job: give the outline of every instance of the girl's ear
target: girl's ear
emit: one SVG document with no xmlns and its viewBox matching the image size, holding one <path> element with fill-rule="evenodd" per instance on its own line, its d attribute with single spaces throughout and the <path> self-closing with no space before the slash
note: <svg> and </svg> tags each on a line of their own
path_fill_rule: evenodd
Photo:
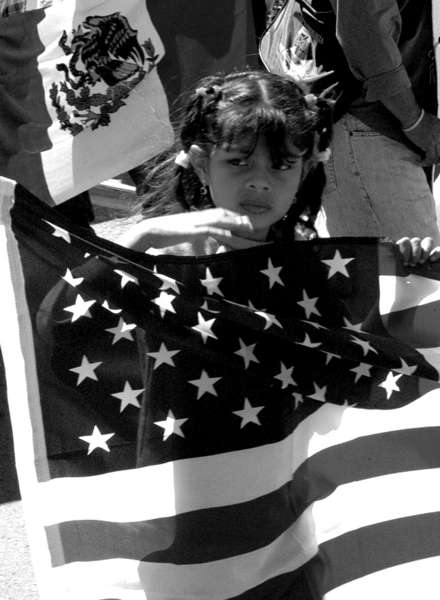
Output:
<svg viewBox="0 0 440 600">
<path fill-rule="evenodd" d="M 193 143 L 190 148 L 188 153 L 190 162 L 201 182 L 203 186 L 207 184 L 209 158 L 207 152 L 199 146 Z"/>
</svg>

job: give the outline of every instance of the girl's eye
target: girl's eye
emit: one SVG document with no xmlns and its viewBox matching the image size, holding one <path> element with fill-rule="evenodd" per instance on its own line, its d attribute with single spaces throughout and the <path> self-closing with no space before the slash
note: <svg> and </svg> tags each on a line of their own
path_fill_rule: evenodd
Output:
<svg viewBox="0 0 440 600">
<path fill-rule="evenodd" d="M 273 167 L 273 168 L 277 170 L 286 171 L 292 169 L 295 165 L 297 163 L 293 162 L 285 162 Z"/>
<path fill-rule="evenodd" d="M 235 158 L 229 160 L 229 164 L 233 165 L 234 166 L 247 166 L 248 163 L 246 159 L 242 158 Z"/>
</svg>

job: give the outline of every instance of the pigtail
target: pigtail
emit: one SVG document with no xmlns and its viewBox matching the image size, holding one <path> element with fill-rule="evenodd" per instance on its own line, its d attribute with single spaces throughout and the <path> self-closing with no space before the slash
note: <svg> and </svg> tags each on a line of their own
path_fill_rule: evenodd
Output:
<svg viewBox="0 0 440 600">
<path fill-rule="evenodd" d="M 304 99 L 312 121 L 315 134 L 314 149 L 311 154 L 311 167 L 304 176 L 295 196 L 295 201 L 276 231 L 274 237 L 288 239 L 292 238 L 305 240 L 317 237 L 317 233 L 314 224 L 319 211 L 322 205 L 322 197 L 326 183 L 325 169 L 324 165 L 330 157 L 330 144 L 332 136 L 332 129 L 334 102 L 322 96 L 306 95 Z"/>
<path fill-rule="evenodd" d="M 212 143 L 209 134 L 214 120 L 218 102 L 221 97 L 221 86 L 223 82 L 223 78 L 219 76 L 211 76 L 202 79 L 198 88 L 187 98 L 186 108 L 178 134 L 179 141 L 169 150 L 161 154 L 155 159 L 145 164 L 145 176 L 142 186 L 139 208 L 145 217 L 149 217 L 191 210 L 199 210 L 213 206 L 211 199 L 205 192 L 199 179 L 188 158 L 189 149 L 194 142 L 202 145 Z"/>
<path fill-rule="evenodd" d="M 202 146 L 211 144 L 210 133 L 217 109 L 218 102 L 221 98 L 221 86 L 224 78 L 217 76 L 211 76 L 203 79 L 188 101 L 186 114 L 180 130 L 180 138 L 184 151 L 188 153 L 192 144 L 197 143 Z M 180 169 L 178 186 L 176 188 L 176 195 L 182 205 L 188 210 L 198 210 L 214 206 L 208 192 L 203 187 L 192 165 L 188 163 L 186 167 Z"/>
</svg>

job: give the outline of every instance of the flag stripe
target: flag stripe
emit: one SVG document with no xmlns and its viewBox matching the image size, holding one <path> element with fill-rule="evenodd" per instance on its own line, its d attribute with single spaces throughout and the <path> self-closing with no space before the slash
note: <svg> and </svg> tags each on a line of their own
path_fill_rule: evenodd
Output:
<svg viewBox="0 0 440 600">
<path fill-rule="evenodd" d="M 289 574 L 311 559 L 316 551 L 315 547 L 310 545 L 308 530 L 309 525 L 304 521 L 298 521 L 273 543 L 261 549 L 222 560 L 207 563 L 190 565 L 180 565 L 122 560 L 122 564 L 126 564 L 129 570 L 138 565 L 138 576 L 149 600 L 158 600 L 166 598 L 180 599 L 223 600 L 244 594 L 248 590 L 256 587 L 282 574 Z M 80 578 L 97 577 L 98 581 L 102 582 L 107 569 L 109 580 L 113 579 L 111 569 L 112 564 L 119 565 L 119 560 L 104 561 L 78 562 L 53 569 L 61 585 L 63 576 L 73 580 L 73 576 Z M 103 566 L 100 573 L 99 565 Z"/>
<path fill-rule="evenodd" d="M 372 525 L 349 533 L 321 545 L 320 550 L 320 558 L 310 562 L 308 568 L 322 568 L 317 563 L 326 563 L 326 568 L 319 591 L 320 597 L 328 591 L 341 585 L 351 580 L 355 580 L 375 571 L 379 571 L 397 565 L 407 564 L 414 560 L 420 560 L 440 554 L 440 512 L 428 514 L 422 514 Z M 421 598 L 420 592 L 416 595 Z M 399 597 L 393 593 L 393 597 Z"/>
<path fill-rule="evenodd" d="M 256 551 L 213 562 L 190 565 L 182 565 L 151 563 L 144 562 L 140 564 L 139 571 L 148 599 L 156 600 L 160 598 L 218 600 L 232 598 L 281 574 L 287 574 L 299 568 L 315 554 L 317 550 L 309 534 L 309 524 L 305 519 L 300 519 L 270 545 Z"/>
<path fill-rule="evenodd" d="M 362 481 L 371 478 L 399 474 L 404 471 L 417 473 L 421 469 L 431 469 L 440 468 L 440 453 L 432 453 L 431 449 L 439 445 L 440 439 L 440 427 L 433 427 L 389 432 L 368 436 L 329 448 L 322 452 L 316 454 L 302 464 L 294 474 L 291 493 L 299 513 L 313 502 L 329 495 L 339 486 L 352 482 L 357 483 L 360 490 Z M 401 481 L 400 474 L 396 481 Z"/>
<path fill-rule="evenodd" d="M 405 407 L 389 411 L 367 410 L 330 405 L 322 406 L 298 425 L 293 435 L 278 443 L 246 450 L 168 463 L 91 477 L 54 479 L 39 486 L 38 495 L 43 521 L 46 525 L 75 520 L 107 520 L 117 522 L 129 522 L 168 517 L 176 514 L 244 502 L 272 493 L 290 482 L 294 472 L 297 501 L 307 503 L 326 495 L 328 491 L 324 479 L 310 495 L 303 488 L 308 465 L 319 471 L 329 470 L 341 484 L 351 479 L 349 456 L 355 453 L 362 458 L 356 469 L 364 469 L 365 478 L 373 473 L 363 459 L 362 444 L 366 444 L 365 451 L 375 456 L 375 443 L 386 442 L 387 434 L 406 443 L 406 428 L 411 428 L 413 441 L 419 441 L 427 449 L 423 434 L 426 430 L 435 437 L 436 427 L 440 427 L 440 410 L 438 392 L 434 391 Z M 389 461 L 388 473 L 399 469 L 399 454 L 393 453 L 394 459 L 384 457 L 374 462 L 379 473 L 385 472 L 384 466 Z M 420 454 L 420 465 L 426 459 L 432 467 L 436 466 L 436 453 Z M 230 486 L 238 477 L 246 483 L 242 486 Z M 150 489 L 161 489 L 164 493 L 159 497 L 150 493 Z M 414 469 L 418 463 L 417 453 L 410 457 Z M 176 496 L 175 487 L 177 481 L 185 483 Z M 347 473 L 338 473 L 338 464 L 347 468 Z M 329 432 L 325 435 L 315 435 L 326 426 Z M 73 494 L 76 498 L 75 503 L 66 502 Z M 408 457 L 404 444 L 401 451 Z M 126 490 L 137 490 L 132 495 Z"/>
<path fill-rule="evenodd" d="M 292 600 L 292 592 L 294 589 L 294 598 L 300 600 L 313 600 L 311 594 L 304 570 L 299 570 L 276 576 L 255 587 L 250 589 L 243 593 L 228 600 L 254 600 L 259 599 L 264 600 L 268 600 L 276 598 L 279 600 Z"/>
<path fill-rule="evenodd" d="M 382 315 L 431 303 L 440 300 L 440 280 L 422 276 L 420 273 L 415 274 L 411 273 L 400 277 L 392 275 L 380 275 L 379 282 L 381 291 L 380 302 L 380 311 Z"/>
<path fill-rule="evenodd" d="M 306 508 L 301 494 L 303 486 L 296 485 L 296 480 L 276 492 L 253 502 L 178 515 L 174 518 L 134 523 L 110 523 L 106 521 L 85 521 L 65 523 L 47 528 L 48 540 L 59 530 L 63 541 L 64 561 L 97 560 L 120 557 L 179 564 L 218 561 L 232 555 L 249 552 L 268 545 L 293 523 L 300 513 L 305 521 L 313 516 L 316 540 L 320 544 L 349 531 L 383 521 L 420 513 L 435 512 L 437 508 L 437 492 L 440 487 L 440 469 L 427 469 L 374 477 L 361 481 L 354 478 L 350 484 L 340 484 L 333 493 L 334 485 L 329 486 L 325 481 L 333 475 L 332 469 L 315 469 L 306 462 L 307 478 L 321 480 L 324 484 L 313 486 L 318 498 L 326 493 L 328 497 L 316 501 Z M 437 447 L 440 436 L 437 431 L 437 437 L 428 439 L 426 448 L 420 448 L 421 455 L 433 444 Z M 360 462 L 376 462 L 377 458 L 366 451 Z M 370 498 L 368 505 L 359 509 L 361 498 Z M 350 446 L 343 453 L 351 457 Z"/>
<path fill-rule="evenodd" d="M 418 351 L 422 348 L 431 348 L 440 346 L 440 329 L 437 325 L 440 306 L 440 302 L 437 301 L 409 308 L 404 310 L 382 315 L 382 321 L 387 331 L 397 339 L 416 348 Z"/>
<path fill-rule="evenodd" d="M 339 486 L 330 496 L 316 502 L 308 508 L 313 514 L 315 536 L 319 544 L 325 543 L 330 539 L 343 535 L 353 530 L 364 528 L 382 522 L 399 518 L 404 518 L 423 513 L 434 513 L 438 508 L 438 491 L 440 487 L 440 469 L 428 469 L 424 470 L 404 472 L 372 478 Z"/>
<path fill-rule="evenodd" d="M 424 600 L 438 600 L 438 579 L 439 560 L 438 555 L 430 558 L 408 562 L 365 575 L 329 591 L 325 596 L 325 600 L 369 600 L 377 596 L 378 590 L 393 590 L 393 597 L 401 600 L 413 600 L 418 597 Z"/>
<path fill-rule="evenodd" d="M 251 502 L 180 514 L 174 517 L 131 523 L 113 523 L 106 521 L 74 521 L 51 526 L 46 528 L 50 545 L 52 535 L 59 532 L 62 538 L 64 551 L 63 561 L 68 562 L 98 560 L 121 557 L 158 562 L 189 563 L 199 563 L 220 560 L 233 555 L 249 552 L 265 546 L 281 535 L 295 520 L 298 515 L 294 510 L 291 495 L 291 486 L 287 485 L 280 490 Z"/>
<path fill-rule="evenodd" d="M 71 563 L 62 567 L 53 568 L 53 584 L 51 600 L 62 598 L 68 600 L 90 600 L 107 598 L 122 600 L 145 600 L 145 593 L 141 588 L 138 571 L 139 562 L 125 559 L 113 559 L 105 561 Z M 301 600 L 308 600 L 308 589 L 302 570 L 279 575 L 232 598 L 235 600 L 255 600 L 255 598 L 267 599 L 276 597 L 280 600 L 287 600 L 291 598 L 291 589 L 299 590 Z M 195 597 L 188 595 L 182 595 L 186 592 L 181 588 L 179 595 L 173 596 L 175 598 L 188 600 Z M 206 600 L 206 596 L 199 596 L 200 600 Z M 164 597 L 157 594 L 157 599 Z M 150 593 L 148 599 L 153 598 Z M 223 599 L 228 597 L 223 595 Z"/>
<path fill-rule="evenodd" d="M 145 600 L 145 593 L 139 580 L 138 567 L 138 560 L 114 559 L 113 560 L 85 563 L 81 562 L 68 564 L 62 567 L 53 568 L 51 574 L 51 587 L 46 598 L 50 600 L 56 600 L 62 598 L 66 600 L 94 600 L 98 599 L 131 600 Z"/>
</svg>

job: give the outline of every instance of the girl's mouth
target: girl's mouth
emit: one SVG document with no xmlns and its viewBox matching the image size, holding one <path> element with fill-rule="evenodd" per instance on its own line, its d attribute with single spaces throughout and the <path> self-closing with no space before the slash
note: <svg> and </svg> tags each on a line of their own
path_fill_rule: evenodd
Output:
<svg viewBox="0 0 440 600">
<path fill-rule="evenodd" d="M 272 208 L 266 203 L 255 201 L 247 200 L 240 202 L 240 206 L 245 212 L 249 214 L 260 215 L 269 212 Z"/>
</svg>

